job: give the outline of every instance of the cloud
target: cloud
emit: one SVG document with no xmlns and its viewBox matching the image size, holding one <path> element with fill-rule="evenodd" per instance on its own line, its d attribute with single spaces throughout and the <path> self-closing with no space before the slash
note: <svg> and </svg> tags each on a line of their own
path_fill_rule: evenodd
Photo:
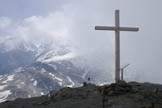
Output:
<svg viewBox="0 0 162 108">
<path fill-rule="evenodd" d="M 7 27 L 11 24 L 11 20 L 9 18 L 5 17 L 1 17 L 0 20 L 0 28 L 3 29 Z"/>
<path fill-rule="evenodd" d="M 62 45 L 68 47 L 70 51 L 74 53 L 80 57 L 81 58 L 86 60 L 85 64 L 90 66 L 92 68 L 99 69 L 101 74 L 104 73 L 109 73 L 105 75 L 107 75 L 111 73 L 112 68 L 111 64 L 112 60 L 111 54 L 112 50 L 111 46 L 111 38 L 108 36 L 102 39 L 94 29 L 94 24 L 98 24 L 94 22 L 96 22 L 99 18 L 92 19 L 95 17 L 93 17 L 89 19 L 84 16 L 85 14 L 86 16 L 90 13 L 82 13 L 82 9 L 81 11 L 79 6 L 78 2 L 77 2 L 73 4 L 69 3 L 63 6 L 62 10 L 51 12 L 47 15 L 43 16 L 33 16 L 25 18 L 21 20 L 15 20 L 10 18 L 4 17 L 4 21 L 0 22 L 0 26 L 4 24 L 3 29 L 3 35 L 1 32 L 0 37 L 4 39 L 1 42 L 1 47 L 3 42 L 3 48 L 7 50 L 8 51 L 16 49 L 24 45 L 30 50 L 32 50 L 34 45 L 38 48 L 44 46 L 46 46 L 52 43 L 52 48 L 56 50 L 58 45 Z M 70 12 L 70 10 L 74 9 L 75 7 L 75 10 Z M 86 10 L 89 7 L 85 7 L 85 12 Z M 101 35 L 107 34 L 105 33 L 101 33 Z M 106 59 L 104 58 L 108 58 L 108 60 Z"/>
<path fill-rule="evenodd" d="M 40 15 L 35 14 L 30 17 L 26 17 L 20 20 L 16 20 L 9 17 L 2 17 L 0 23 L 0 38 L 0 43 L 3 43 L 6 48 L 11 50 L 18 47 L 19 44 L 24 43 L 31 47 L 32 43 L 38 46 L 45 45 L 46 47 L 48 43 L 54 43 L 53 47 L 57 45 L 54 44 L 62 44 L 70 47 L 71 51 L 77 54 L 86 59 L 87 59 L 86 63 L 93 67 L 97 67 L 102 70 L 100 73 L 106 76 L 110 74 L 114 75 L 114 32 L 99 31 L 95 31 L 94 28 L 95 25 L 114 25 L 114 9 L 121 9 L 121 25 L 128 26 L 140 26 L 140 33 L 121 33 L 121 64 L 123 65 L 129 63 L 132 65 L 126 70 L 125 76 L 127 80 L 134 80 L 158 82 L 162 81 L 160 76 L 162 75 L 161 70 L 161 57 L 162 53 L 161 48 L 161 34 L 160 30 L 162 23 L 160 22 L 162 14 L 160 13 L 161 7 L 161 1 L 157 1 L 151 0 L 149 2 L 146 0 L 135 0 L 137 1 L 129 0 L 124 1 L 118 0 L 84 0 L 78 1 L 74 0 L 70 0 L 67 2 L 61 2 L 61 5 L 57 6 L 60 8 L 51 8 L 51 4 L 49 10 L 46 14 Z M 48 2 L 47 4 L 52 2 Z M 146 5 L 146 1 L 148 4 Z"/>
<path fill-rule="evenodd" d="M 35 46 L 39 46 L 39 45 L 48 43 L 52 42 L 56 44 L 61 43 L 61 44 L 65 44 L 66 43 L 66 39 L 68 35 L 68 22 L 69 24 L 67 17 L 64 16 L 64 14 L 60 12 L 55 12 L 57 13 L 52 13 L 44 17 L 42 16 L 34 16 L 27 18 L 24 19 L 18 22 L 16 21 L 11 21 L 11 19 L 2 17 L 3 21 L 2 19 L 0 23 L 1 30 L 3 30 L 3 32 L 0 37 L 4 39 L 2 40 L 5 40 L 0 43 L 4 42 L 5 46 L 9 48 L 7 49 L 12 49 L 16 48 L 21 44 L 23 43 L 28 44 L 34 44 Z M 64 19 L 66 18 L 66 20 Z"/>
</svg>

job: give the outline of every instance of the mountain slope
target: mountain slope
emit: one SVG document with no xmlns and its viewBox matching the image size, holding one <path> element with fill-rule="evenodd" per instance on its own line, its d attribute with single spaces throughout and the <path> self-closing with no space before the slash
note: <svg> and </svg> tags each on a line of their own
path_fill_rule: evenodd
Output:
<svg viewBox="0 0 162 108">
<path fill-rule="evenodd" d="M 20 67 L 10 74 L 1 76 L 0 79 L 0 95 L 1 93 L 0 100 L 1 102 L 7 100 L 12 100 L 18 98 L 25 98 L 38 96 L 46 94 L 50 91 L 52 90 L 56 90 L 56 91 L 63 87 L 75 87 L 80 86 L 83 81 L 84 83 L 84 79 L 82 77 L 84 70 L 77 68 L 70 62 L 66 61 L 61 61 L 58 63 L 59 62 L 55 62 L 48 64 L 38 62 L 25 67 Z"/>
<path fill-rule="evenodd" d="M 86 61 L 84 58 L 80 58 L 76 53 L 74 53 L 68 45 L 63 45 L 58 43 L 53 40 L 49 42 L 45 40 L 33 42 L 23 40 L 19 41 L 15 38 L 6 38 L 3 42 L 3 38 L 0 43 L 0 98 L 0 102 L 2 102 L 8 100 L 13 100 L 17 98 L 26 98 L 40 96 L 49 93 L 49 91 L 53 90 L 57 91 L 63 87 L 77 87 L 79 86 L 89 77 L 93 78 L 93 82 L 99 84 L 101 83 L 104 78 L 99 76 L 101 75 L 97 69 L 96 67 L 90 68 L 87 64 L 86 66 Z"/>
</svg>

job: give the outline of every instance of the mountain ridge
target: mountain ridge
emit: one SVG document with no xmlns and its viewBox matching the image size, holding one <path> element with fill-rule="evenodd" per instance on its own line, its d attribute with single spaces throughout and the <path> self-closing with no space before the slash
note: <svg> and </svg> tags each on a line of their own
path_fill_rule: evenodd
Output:
<svg viewBox="0 0 162 108">
<path fill-rule="evenodd" d="M 7 101 L 0 104 L 0 108 L 10 108 L 12 105 L 12 108 L 77 108 L 127 108 L 161 108 L 162 106 L 162 85 L 157 84 L 145 83 L 131 82 L 127 83 L 125 82 L 122 82 L 118 83 L 113 83 L 109 85 L 99 86 L 98 86 L 91 84 L 84 83 L 83 87 L 71 88 L 68 87 L 60 89 L 58 92 L 49 92 L 51 93 L 45 96 L 38 97 L 27 99 L 17 99 L 14 101 Z"/>
</svg>

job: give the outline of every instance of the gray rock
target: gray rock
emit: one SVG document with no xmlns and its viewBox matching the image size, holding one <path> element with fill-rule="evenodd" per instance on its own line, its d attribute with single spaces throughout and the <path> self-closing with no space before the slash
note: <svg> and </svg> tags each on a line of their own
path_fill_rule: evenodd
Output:
<svg viewBox="0 0 162 108">
<path fill-rule="evenodd" d="M 57 92 L 51 92 L 52 94 L 45 96 L 27 99 L 18 99 L 14 101 L 10 101 L 6 102 L 0 104 L 0 108 L 162 108 L 162 91 L 160 91 L 161 85 L 147 83 L 142 83 L 132 82 L 128 83 L 124 82 L 118 82 L 120 83 L 115 83 L 110 85 L 100 86 L 96 86 L 91 84 L 87 84 L 86 86 L 75 88 L 64 88 L 60 90 Z M 154 90 L 158 88 L 158 92 Z"/>
</svg>

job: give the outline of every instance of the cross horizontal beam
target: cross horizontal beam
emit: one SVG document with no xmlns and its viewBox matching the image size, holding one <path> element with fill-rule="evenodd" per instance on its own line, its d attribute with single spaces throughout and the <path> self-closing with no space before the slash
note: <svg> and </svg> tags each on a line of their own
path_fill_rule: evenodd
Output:
<svg viewBox="0 0 162 108">
<path fill-rule="evenodd" d="M 113 31 L 114 30 L 115 32 L 115 27 L 103 26 L 95 26 L 95 30 L 112 30 Z"/>
<path fill-rule="evenodd" d="M 95 30 L 106 30 L 117 31 L 115 30 L 122 31 L 133 31 L 131 32 L 135 31 L 139 31 L 139 28 L 137 27 L 115 27 L 111 26 L 113 27 L 105 26 L 95 26 Z"/>
<path fill-rule="evenodd" d="M 122 31 L 139 31 L 139 28 L 135 27 L 119 27 L 119 30 Z"/>
</svg>

